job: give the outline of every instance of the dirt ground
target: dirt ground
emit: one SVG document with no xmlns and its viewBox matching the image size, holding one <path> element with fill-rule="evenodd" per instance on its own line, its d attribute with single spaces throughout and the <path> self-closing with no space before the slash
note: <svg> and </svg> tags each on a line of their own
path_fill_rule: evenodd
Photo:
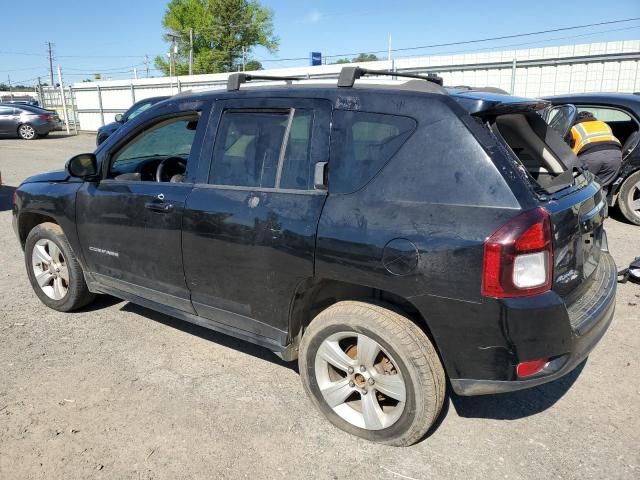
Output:
<svg viewBox="0 0 640 480">
<path fill-rule="evenodd" d="M 294 364 L 285 364 L 267 350 L 171 318 L 107 296 L 80 313 L 62 314 L 41 305 L 28 283 L 21 250 L 11 228 L 11 191 L 29 174 L 60 168 L 72 154 L 93 150 L 94 136 L 55 136 L 31 142 L 9 139 L 0 140 L 0 169 L 5 185 L 0 194 L 0 479 L 64 479 L 319 478 L 337 479 L 532 478 L 539 479 L 640 478 L 640 286 L 629 284 L 619 286 L 616 317 L 606 336 L 581 369 L 554 383 L 519 393 L 470 398 L 450 396 L 438 426 L 429 437 L 411 448 L 394 448 L 369 443 L 337 430 L 322 418 L 305 396 Z M 611 251 L 618 265 L 625 265 L 640 254 L 640 228 L 621 221 L 616 213 L 607 223 Z"/>
</svg>

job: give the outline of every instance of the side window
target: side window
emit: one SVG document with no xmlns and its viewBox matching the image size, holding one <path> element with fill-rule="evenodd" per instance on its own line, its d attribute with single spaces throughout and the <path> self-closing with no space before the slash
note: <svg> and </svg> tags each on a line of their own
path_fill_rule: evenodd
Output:
<svg viewBox="0 0 640 480">
<path fill-rule="evenodd" d="M 578 111 L 581 112 L 586 111 L 591 113 L 599 120 L 605 122 L 627 122 L 632 121 L 632 118 L 626 113 L 616 109 L 612 109 L 603 107 L 588 107 L 578 107 Z"/>
<path fill-rule="evenodd" d="M 410 117 L 382 114 L 348 111 L 335 111 L 333 118 L 333 128 L 331 138 L 331 156 L 329 166 L 330 175 L 329 180 L 329 188 L 331 193 L 349 193 L 360 189 L 375 176 L 407 140 L 416 127 L 416 121 Z"/>
<path fill-rule="evenodd" d="M 308 189 L 310 184 L 310 173 L 311 135 L 313 120 L 313 110 L 271 109 L 267 110 L 228 110 L 223 113 L 215 143 L 212 168 L 208 182 L 215 185 L 227 185 L 249 187 L 299 189 Z"/>
<path fill-rule="evenodd" d="M 198 115 L 192 114 L 188 116 L 169 119 L 153 124 L 139 133 L 113 156 L 109 174 L 109 178 L 115 178 L 119 176 L 129 174 L 123 179 L 134 180 L 155 180 L 155 174 L 160 163 L 164 160 L 173 157 L 171 168 L 177 174 L 184 173 L 195 135 L 198 121 Z"/>
<path fill-rule="evenodd" d="M 152 106 L 152 103 L 148 102 L 149 103 L 144 103 L 139 105 L 132 111 L 129 114 L 126 118 L 126 122 L 134 118 L 148 109 Z"/>
<path fill-rule="evenodd" d="M 13 115 L 14 109 L 11 107 L 0 106 L 0 116 L 6 116 Z"/>
</svg>

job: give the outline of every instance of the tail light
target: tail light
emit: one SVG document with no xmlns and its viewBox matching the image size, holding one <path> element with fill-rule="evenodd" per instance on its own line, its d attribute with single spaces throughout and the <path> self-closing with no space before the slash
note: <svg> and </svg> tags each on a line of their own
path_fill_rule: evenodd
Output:
<svg viewBox="0 0 640 480">
<path fill-rule="evenodd" d="M 549 358 L 544 358 L 536 360 L 522 362 L 517 365 L 516 370 L 517 375 L 519 378 L 523 378 L 532 376 L 540 372 L 547 366 L 549 362 Z"/>
<path fill-rule="evenodd" d="M 522 297 L 542 293 L 551 289 L 552 283 L 553 250 L 550 217 L 542 207 L 524 212 L 513 218 L 485 241 L 482 283 L 482 295 L 491 297 L 502 298 Z"/>
<path fill-rule="evenodd" d="M 45 120 L 52 120 L 53 118 L 54 117 L 50 114 L 40 114 L 42 115 L 38 115 L 38 118 Z"/>
</svg>

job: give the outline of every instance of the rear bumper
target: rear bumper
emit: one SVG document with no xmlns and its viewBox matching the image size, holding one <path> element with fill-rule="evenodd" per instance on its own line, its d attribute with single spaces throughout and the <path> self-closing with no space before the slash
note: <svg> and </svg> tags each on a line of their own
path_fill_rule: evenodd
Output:
<svg viewBox="0 0 640 480">
<path fill-rule="evenodd" d="M 549 357 L 554 357 L 549 364 L 539 375 L 523 380 L 490 380 L 459 378 L 450 380 L 453 389 L 457 394 L 465 396 L 491 394 L 516 391 L 536 386 L 553 381 L 569 373 L 577 366 L 585 360 L 603 336 L 611 323 L 614 315 L 615 307 L 617 272 L 615 264 L 609 253 L 602 252 L 600 270 L 598 278 L 580 300 L 568 308 L 567 312 L 571 326 L 571 339 L 569 352 L 557 356 L 551 351 Z M 531 315 L 537 314 L 532 311 Z"/>
<path fill-rule="evenodd" d="M 36 129 L 37 134 L 42 135 L 46 134 L 52 131 L 56 130 L 56 124 L 52 122 L 43 122 L 42 124 L 34 125 L 35 131 Z"/>
</svg>

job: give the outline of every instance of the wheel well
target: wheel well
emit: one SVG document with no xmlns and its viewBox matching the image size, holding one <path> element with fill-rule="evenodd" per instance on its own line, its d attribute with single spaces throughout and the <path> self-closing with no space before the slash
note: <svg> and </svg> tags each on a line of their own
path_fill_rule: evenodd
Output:
<svg viewBox="0 0 640 480">
<path fill-rule="evenodd" d="M 411 302 L 396 294 L 380 289 L 334 280 L 323 279 L 318 281 L 310 281 L 300 286 L 295 294 L 290 313 L 290 339 L 295 344 L 299 341 L 304 330 L 321 311 L 340 301 L 353 300 L 377 304 L 393 310 L 407 317 L 419 327 L 430 339 L 439 356 L 440 352 L 426 320 L 420 312 Z"/>
<path fill-rule="evenodd" d="M 20 242 L 23 249 L 26 243 L 26 239 L 30 231 L 38 225 L 47 222 L 58 224 L 58 222 L 53 218 L 49 216 L 37 213 L 29 212 L 25 212 L 20 214 L 18 222 L 18 227 Z"/>
</svg>

